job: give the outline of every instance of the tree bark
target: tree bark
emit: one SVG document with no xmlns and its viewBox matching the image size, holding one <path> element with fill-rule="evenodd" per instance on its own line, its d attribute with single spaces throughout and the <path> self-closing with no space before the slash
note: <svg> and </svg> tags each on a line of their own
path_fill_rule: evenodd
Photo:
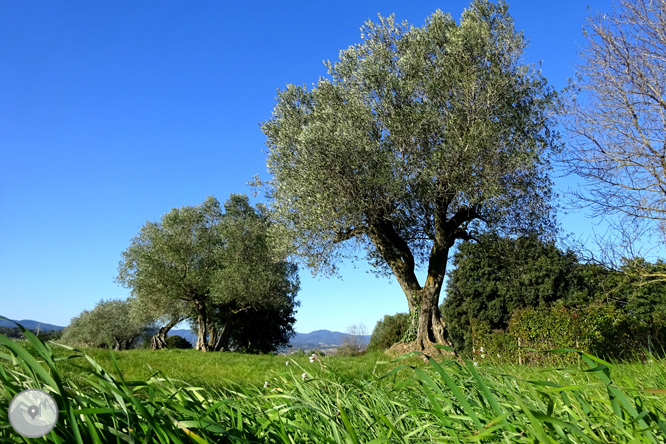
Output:
<svg viewBox="0 0 666 444">
<path fill-rule="evenodd" d="M 167 336 L 169 331 L 176 325 L 184 320 L 183 318 L 179 317 L 175 317 L 164 326 L 160 328 L 157 334 L 151 337 L 151 349 L 156 350 L 168 348 L 166 341 Z"/>
<path fill-rule="evenodd" d="M 445 324 L 442 320 L 438 304 L 439 300 L 439 291 L 434 291 L 437 289 L 430 287 L 426 287 L 421 290 L 419 297 L 420 307 L 416 342 L 422 350 L 434 344 L 438 344 L 447 346 L 451 346 Z"/>
<path fill-rule="evenodd" d="M 460 208 L 450 219 L 445 218 L 448 202 L 444 201 L 439 204 L 435 219 L 435 233 L 428 263 L 428 275 L 424 286 L 420 285 L 415 274 L 415 261 L 408 245 L 396 230 L 392 223 L 386 219 L 370 221 L 367 234 L 395 275 L 407 298 L 410 314 L 419 308 L 416 345 L 420 350 L 431 349 L 434 343 L 451 347 L 445 323 L 442 320 L 438 304 L 447 266 L 449 251 L 457 238 L 464 238 L 468 235 L 461 227 L 464 223 L 479 217 L 474 208 L 466 207 Z"/>
<path fill-rule="evenodd" d="M 198 334 L 196 346 L 196 350 L 207 352 L 210 348 L 207 342 L 207 337 L 208 333 L 207 329 L 208 325 L 208 319 L 206 307 L 204 302 L 195 298 L 194 303 L 197 314 L 198 330 Z"/>
<path fill-rule="evenodd" d="M 216 351 L 229 351 L 229 344 L 230 336 L 232 328 L 232 320 L 230 315 L 225 319 L 225 323 L 219 331 L 215 331 L 215 341 L 209 341 L 209 345 L 211 345 L 211 350 Z M 211 333 L 211 338 L 213 337 Z"/>
</svg>

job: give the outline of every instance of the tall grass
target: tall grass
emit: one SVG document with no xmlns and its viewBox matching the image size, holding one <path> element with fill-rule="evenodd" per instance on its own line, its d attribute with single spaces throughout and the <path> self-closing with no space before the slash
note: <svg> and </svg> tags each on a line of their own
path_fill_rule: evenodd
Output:
<svg viewBox="0 0 666 444">
<path fill-rule="evenodd" d="M 458 443 L 476 442 L 485 443 L 664 443 L 666 434 L 666 363 L 659 361 L 647 366 L 634 366 L 628 371 L 581 352 L 584 369 L 552 369 L 547 371 L 519 368 L 476 367 L 472 362 L 426 360 L 428 365 L 410 365 L 413 353 L 392 361 L 395 368 L 381 376 L 353 379 L 325 363 L 303 364 L 293 360 L 281 370 L 266 370 L 267 387 L 248 384 L 230 384 L 225 387 L 192 386 L 188 382 L 165 378 L 158 371 L 146 379 L 130 380 L 125 378 L 116 360 L 111 360 L 112 374 L 88 354 L 67 347 L 69 355 L 55 354 L 51 345 L 43 343 L 30 332 L 22 329 L 27 341 L 27 346 L 0 335 L 0 442 L 33 442 L 15 433 L 8 423 L 7 408 L 13 396 L 25 388 L 39 388 L 50 393 L 59 405 L 59 423 L 41 442 L 66 443 L 219 443 L 252 442 L 287 443 L 408 443 L 435 442 Z M 86 360 L 91 367 L 80 375 L 65 374 L 58 368 L 73 358 Z"/>
</svg>

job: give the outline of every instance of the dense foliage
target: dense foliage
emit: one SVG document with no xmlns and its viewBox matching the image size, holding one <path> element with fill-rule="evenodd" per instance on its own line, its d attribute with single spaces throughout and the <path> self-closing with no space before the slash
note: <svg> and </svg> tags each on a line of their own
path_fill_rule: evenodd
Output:
<svg viewBox="0 0 666 444">
<path fill-rule="evenodd" d="M 177 335 L 172 335 L 167 337 L 166 341 L 168 348 L 173 349 L 189 349 L 193 348 L 191 343 L 186 339 L 181 336 Z"/>
<path fill-rule="evenodd" d="M 514 238 L 501 237 L 494 235 L 479 236 L 478 242 L 463 242 L 454 256 L 454 269 L 450 271 L 445 301 L 442 306 L 442 312 L 454 346 L 460 352 L 468 353 L 472 352 L 471 329 L 472 320 L 487 322 L 491 329 L 507 329 L 510 317 L 516 310 L 526 307 L 547 306 L 558 300 L 564 300 L 569 305 L 585 304 L 593 298 L 591 284 L 596 276 L 590 270 L 584 275 L 575 255 L 571 251 L 563 252 L 556 247 L 554 242 L 544 241 L 533 235 Z"/>
<path fill-rule="evenodd" d="M 368 351 L 385 350 L 401 340 L 407 329 L 410 318 L 408 313 L 398 313 L 394 315 L 385 315 L 383 319 L 378 321 L 372 333 L 367 349 Z"/>
<path fill-rule="evenodd" d="M 269 234 L 270 224 L 266 207 L 259 205 L 255 209 L 249 203 L 247 196 L 232 194 L 223 209 L 213 196 L 200 205 L 174 209 L 162 216 L 160 222 L 146 222 L 125 252 L 119 266 L 117 281 L 130 290 L 143 317 L 164 322 L 154 343 L 157 349 L 162 346 L 170 328 L 187 319 L 198 332 L 197 350 L 229 350 L 232 341 L 241 348 L 247 348 L 249 343 L 260 344 L 254 349 L 268 350 L 286 342 L 291 331 L 299 283 L 296 266 L 286 261 L 276 248 Z M 256 319 L 241 313 L 248 311 L 255 313 Z M 253 338 L 242 338 L 241 331 Z"/>
<path fill-rule="evenodd" d="M 143 320 L 133 308 L 134 300 L 130 298 L 126 300 L 115 300 L 101 301 L 91 310 L 85 310 L 78 316 L 72 319 L 70 323 L 64 330 L 60 341 L 66 344 L 93 347 L 112 348 L 116 350 L 126 350 L 136 345 L 136 341 L 144 332 L 152 327 Z"/>
<path fill-rule="evenodd" d="M 235 314 L 234 328 L 230 336 L 230 349 L 247 353 L 266 353 L 273 352 L 279 348 L 286 345 L 295 333 L 293 326 L 295 322 L 295 308 L 298 304 L 286 293 L 284 303 L 274 308 L 250 308 Z"/>
<path fill-rule="evenodd" d="M 646 355 L 662 355 L 666 349 L 666 325 L 648 322 L 638 318 L 620 309 L 613 303 L 597 301 L 579 308 L 568 308 L 561 304 L 557 304 L 547 307 L 527 307 L 516 311 L 511 318 L 508 330 L 491 330 L 487 321 L 472 321 L 473 356 L 481 362 L 551 365 L 574 364 L 577 355 L 548 353 L 548 350 L 570 348 L 592 353 L 610 360 L 631 360 L 644 359 Z"/>
<path fill-rule="evenodd" d="M 379 274 L 395 276 L 405 293 L 410 314 L 418 312 L 416 341 L 422 348 L 433 342 L 448 344 L 437 303 L 444 280 L 449 251 L 456 241 L 481 231 L 550 232 L 552 227 L 547 155 L 557 144 L 550 117 L 557 97 L 536 67 L 525 65 L 522 55 L 528 41 L 516 31 L 506 3 L 475 0 L 457 22 L 439 10 L 428 18 L 422 28 L 398 24 L 393 17 L 381 18 L 378 23 L 368 22 L 362 29 L 362 42 L 340 52 L 340 61 L 326 63 L 329 78 L 322 77 L 312 88 L 290 85 L 279 93 L 271 119 L 261 125 L 269 146 L 268 168 L 273 177 L 265 186 L 284 238 L 315 272 L 334 273 L 340 258 L 357 259 L 360 250 Z M 416 267 L 425 266 L 428 276 L 422 284 L 416 277 Z"/>
</svg>

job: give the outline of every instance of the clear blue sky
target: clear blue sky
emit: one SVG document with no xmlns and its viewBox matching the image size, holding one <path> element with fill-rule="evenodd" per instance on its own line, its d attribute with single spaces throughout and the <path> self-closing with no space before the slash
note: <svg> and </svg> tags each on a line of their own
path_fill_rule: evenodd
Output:
<svg viewBox="0 0 666 444">
<path fill-rule="evenodd" d="M 121 252 L 146 221 L 153 221 L 172 208 L 201 203 L 210 194 L 225 202 L 231 193 L 252 193 L 246 184 L 256 173 L 267 179 L 264 138 L 258 123 L 270 118 L 277 90 L 290 83 L 310 85 L 326 73 L 322 60 L 336 60 L 340 50 L 360 41 L 359 27 L 367 20 L 395 13 L 396 18 L 420 26 L 438 7 L 458 20 L 468 1 L 409 1 L 249 2 L 197 1 L 142 2 L 128 1 L 102 2 L 67 1 L 45 2 L 13 0 L 0 3 L 0 298 L 0 314 L 15 319 L 32 319 L 63 326 L 84 309 L 91 309 L 101 299 L 126 298 L 129 292 L 113 282 Z M 312 278 L 308 269 L 302 269 L 296 330 L 303 333 L 322 328 L 344 332 L 349 324 L 363 322 L 370 331 L 383 315 L 408 310 L 399 285 L 367 275 L 365 263 L 342 266 L 343 280 Z M 560 90 L 570 76 L 583 39 L 581 29 L 589 10 L 611 11 L 611 0 L 581 1 L 575 0 L 551 1 L 515 0 L 508 3 L 517 26 L 531 41 L 525 61 L 543 61 L 542 69 L 551 84 Z M 591 222 L 581 216 L 562 218 L 564 230 L 580 234 L 588 233 Z M 572 184 L 570 179 L 557 181 L 562 188 Z"/>
</svg>

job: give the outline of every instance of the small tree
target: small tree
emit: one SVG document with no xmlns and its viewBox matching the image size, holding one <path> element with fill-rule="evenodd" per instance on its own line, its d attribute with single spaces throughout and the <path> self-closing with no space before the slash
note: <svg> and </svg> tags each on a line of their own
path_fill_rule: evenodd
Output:
<svg viewBox="0 0 666 444">
<path fill-rule="evenodd" d="M 167 347 L 171 349 L 189 349 L 193 348 L 191 343 L 186 339 L 181 336 L 177 335 L 172 335 L 167 337 L 166 342 Z"/>
<path fill-rule="evenodd" d="M 130 289 L 137 300 L 138 310 L 147 319 L 160 319 L 164 325 L 153 340 L 155 349 L 163 347 L 168 330 L 187 318 L 198 331 L 197 350 L 227 350 L 237 314 L 250 308 L 279 310 L 284 303 L 293 304 L 299 285 L 296 266 L 285 261 L 274 246 L 268 234 L 269 222 L 266 208 L 260 205 L 255 209 L 250 206 L 247 196 L 232 194 L 224 206 L 224 213 L 215 197 L 208 197 L 203 204 L 193 207 L 189 206 L 172 210 L 161 218 L 160 222 L 147 222 L 125 252 L 119 266 L 117 282 Z"/>
<path fill-rule="evenodd" d="M 330 78 L 321 78 L 313 88 L 291 85 L 279 93 L 272 118 L 261 125 L 269 147 L 268 168 L 272 176 L 266 189 L 286 244 L 293 246 L 315 273 L 336 274 L 336 263 L 345 258 L 358 259 L 359 248 L 380 276 L 394 275 L 405 294 L 410 314 L 418 314 L 415 347 L 422 349 L 433 343 L 449 344 L 438 306 L 449 253 L 457 240 L 473 238 L 480 231 L 544 232 L 552 227 L 547 152 L 556 146 L 556 133 L 552 131 L 550 118 L 556 96 L 538 70 L 521 62 L 526 39 L 515 30 L 506 3 L 475 0 L 463 14 L 459 25 L 448 15 L 437 10 L 421 28 L 397 24 L 393 17 L 381 18 L 379 23 L 367 22 L 362 29 L 363 42 L 340 52 L 340 61 L 326 64 Z M 415 272 L 423 264 L 427 278 L 420 283 Z"/>
<path fill-rule="evenodd" d="M 367 349 L 368 351 L 381 350 L 385 350 L 389 348 L 394 344 L 400 341 L 407 329 L 409 319 L 409 315 L 406 313 L 398 313 L 392 316 L 390 315 L 385 315 L 383 319 L 378 321 L 372 333 Z"/>
<path fill-rule="evenodd" d="M 207 305 L 216 272 L 222 267 L 221 250 L 225 242 L 217 229 L 222 214 L 219 202 L 213 197 L 209 197 L 202 205 L 174 209 L 162 216 L 160 222 L 147 222 L 140 230 L 139 234 L 132 239 L 130 247 L 123 252 L 116 281 L 132 291 L 132 295 L 136 297 L 146 318 L 167 319 L 166 331 L 162 331 L 157 348 L 163 346 L 165 336 L 170 328 L 178 323 L 178 320 L 193 316 L 197 318 L 200 328 L 197 349 L 207 350 L 205 339 L 209 323 Z"/>
<path fill-rule="evenodd" d="M 210 335 L 208 345 L 210 350 L 230 350 L 231 341 L 236 348 L 255 352 L 271 351 L 286 342 L 293 333 L 294 314 L 298 303 L 295 299 L 300 286 L 297 266 L 285 260 L 283 254 L 277 249 L 269 231 L 271 224 L 266 206 L 260 205 L 253 209 L 246 195 L 233 195 L 224 205 L 225 212 L 219 226 L 219 231 L 225 242 L 221 255 L 223 266 L 215 274 L 215 282 L 212 289 L 214 295 L 209 302 L 210 324 L 208 330 Z"/>
<path fill-rule="evenodd" d="M 131 348 L 137 338 L 147 329 L 152 327 L 133 315 L 132 307 L 133 299 L 117 300 L 100 301 L 92 311 L 85 310 L 77 317 L 73 318 L 69 325 L 65 328 L 60 341 L 64 343 L 93 347 L 110 348 L 116 350 L 126 350 Z"/>
<path fill-rule="evenodd" d="M 348 355 L 352 356 L 361 352 L 365 346 L 365 337 L 367 334 L 367 329 L 363 323 L 359 324 L 353 324 L 347 327 L 347 333 L 343 338 L 342 345 L 337 349 L 336 353 L 340 355 Z"/>
</svg>

